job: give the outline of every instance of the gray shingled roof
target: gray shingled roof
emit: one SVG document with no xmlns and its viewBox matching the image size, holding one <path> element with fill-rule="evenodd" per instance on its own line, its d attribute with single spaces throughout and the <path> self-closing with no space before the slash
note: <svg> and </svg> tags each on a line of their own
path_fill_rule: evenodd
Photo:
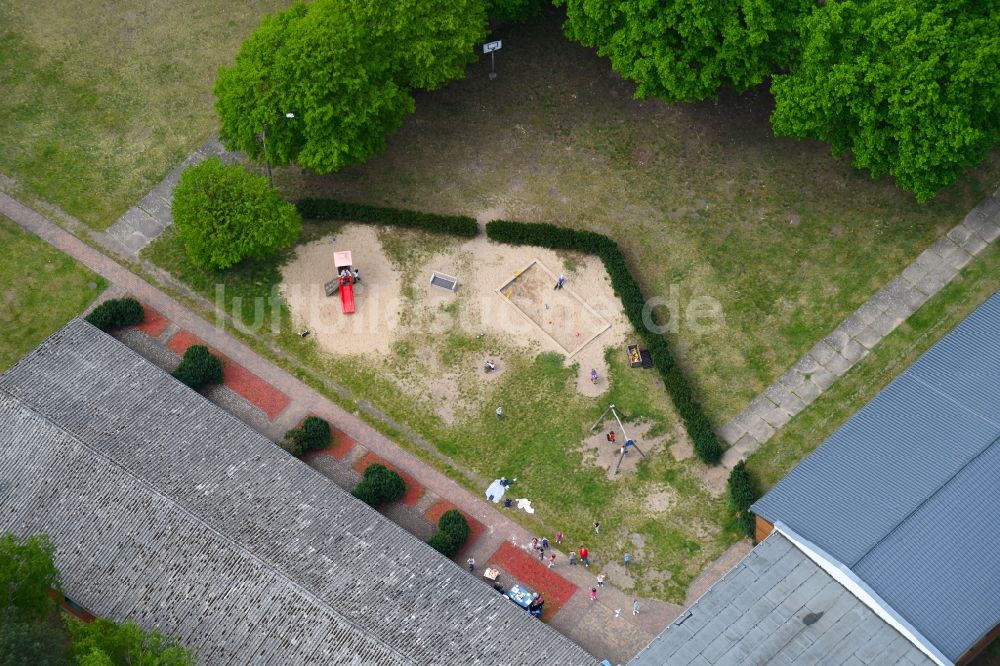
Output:
<svg viewBox="0 0 1000 666">
<path fill-rule="evenodd" d="M 67 594 L 98 614 L 118 620 L 134 619 L 146 628 L 158 628 L 199 650 L 202 664 L 296 664 L 319 663 L 398 664 L 587 664 L 595 661 L 578 646 L 530 616 L 405 531 L 108 336 L 79 320 L 70 323 L 0 378 L 0 531 L 51 534 Z"/>
<path fill-rule="evenodd" d="M 1000 292 L 988 300 L 891 383 L 751 508 L 770 522 L 780 521 L 845 565 L 947 657 L 955 661 L 1000 622 L 1000 495 L 996 481 L 1000 474 Z"/>
<path fill-rule="evenodd" d="M 822 664 L 828 666 L 872 664 L 882 666 L 923 666 L 933 664 L 931 660 L 818 566 L 782 535 L 775 533 L 760 544 L 630 662 L 630 666 L 680 666 L 708 664 L 742 666 L 746 664 Z"/>
</svg>

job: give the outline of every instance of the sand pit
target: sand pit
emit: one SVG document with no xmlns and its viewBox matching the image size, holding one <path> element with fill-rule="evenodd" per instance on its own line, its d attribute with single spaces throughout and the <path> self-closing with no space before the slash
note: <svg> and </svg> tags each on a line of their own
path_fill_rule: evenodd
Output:
<svg viewBox="0 0 1000 666">
<path fill-rule="evenodd" d="M 283 267 L 280 290 L 292 312 L 297 325 L 308 330 L 320 346 L 331 353 L 343 355 L 361 354 L 375 359 L 392 351 L 393 343 L 423 336 L 441 341 L 454 332 L 473 338 L 484 335 L 495 336 L 529 352 L 550 351 L 567 356 L 566 344 L 574 354 L 566 363 L 578 363 L 577 391 L 593 397 L 607 390 L 607 369 L 604 357 L 606 347 L 622 347 L 626 338 L 634 336 L 601 262 L 592 256 L 577 256 L 570 271 L 559 254 L 540 248 L 494 243 L 481 236 L 421 258 L 401 274 L 384 253 L 377 228 L 364 225 L 346 225 L 331 243 L 330 237 L 298 247 L 296 258 Z M 533 262 L 537 263 L 537 307 L 543 308 L 554 291 L 552 322 L 552 336 L 505 299 L 496 289 L 511 282 L 517 273 Z M 356 288 L 356 313 L 342 315 L 339 296 L 327 297 L 322 286 L 333 277 L 333 251 L 350 250 L 363 278 Z M 459 278 L 455 292 L 430 285 L 433 270 Z M 450 380 L 434 390 L 441 401 L 462 400 Z M 482 373 L 481 359 L 470 370 L 491 381 L 505 373 L 503 358 L 494 358 L 500 372 Z M 566 288 L 557 293 L 541 276 L 566 274 Z M 597 369 L 600 380 L 594 385 L 589 378 L 591 369 Z"/>
<path fill-rule="evenodd" d="M 585 459 L 603 469 L 609 479 L 628 474 L 634 473 L 643 457 L 638 451 L 632 449 L 627 453 L 622 461 L 618 474 L 615 474 L 615 468 L 618 463 L 620 452 L 624 439 L 616 421 L 612 418 L 607 420 L 593 435 L 582 441 L 580 449 L 584 451 Z M 645 436 L 653 425 L 649 422 L 639 423 L 625 423 L 628 434 L 647 457 L 651 457 L 657 451 L 661 449 L 669 438 L 668 434 L 646 440 Z M 616 431 L 617 441 L 615 445 L 610 444 L 606 439 L 608 432 L 613 429 Z"/>
</svg>

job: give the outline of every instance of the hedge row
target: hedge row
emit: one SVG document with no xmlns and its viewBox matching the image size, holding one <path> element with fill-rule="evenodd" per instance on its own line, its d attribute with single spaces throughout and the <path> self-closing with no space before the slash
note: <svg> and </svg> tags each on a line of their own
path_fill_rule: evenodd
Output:
<svg viewBox="0 0 1000 666">
<path fill-rule="evenodd" d="M 302 424 L 286 432 L 283 443 L 283 448 L 293 455 L 300 456 L 307 452 L 326 448 L 331 443 L 331 429 L 329 423 L 319 417 L 308 416 Z"/>
<path fill-rule="evenodd" d="M 744 461 L 740 461 L 733 468 L 728 479 L 728 501 L 730 509 L 734 511 L 744 532 L 750 537 L 754 536 L 755 521 L 754 514 L 749 510 L 751 505 L 756 501 L 757 495 L 753 481 Z"/>
<path fill-rule="evenodd" d="M 422 230 L 437 233 L 442 233 L 469 238 L 477 237 L 479 230 L 476 220 L 467 216 L 443 215 L 399 209 L 347 203 L 329 199 L 302 199 L 295 204 L 303 218 L 314 219 L 329 219 L 368 223 Z"/>
<path fill-rule="evenodd" d="M 85 320 L 103 331 L 107 331 L 140 323 L 144 317 L 144 310 L 139 302 L 131 298 L 109 299 L 99 305 L 85 317 Z"/>
<path fill-rule="evenodd" d="M 531 245 L 560 250 L 570 250 L 596 255 L 601 259 L 610 277 L 614 291 L 621 301 L 625 312 L 634 329 L 641 335 L 652 356 L 654 366 L 660 374 L 693 442 L 694 449 L 699 458 L 710 465 L 718 463 L 722 454 L 722 448 L 709 420 L 694 397 L 692 389 L 682 371 L 673 360 L 670 348 L 663 335 L 648 329 L 643 319 L 646 300 L 628 268 L 627 263 L 617 244 L 609 238 L 596 232 L 570 229 L 543 223 L 524 223 L 498 220 L 487 223 L 486 232 L 489 239 L 510 244 Z M 661 325 L 654 310 L 646 314 L 654 326 Z"/>
<path fill-rule="evenodd" d="M 406 491 L 406 483 L 398 473 L 377 462 L 368 466 L 365 470 L 361 480 L 352 492 L 355 497 L 376 508 L 384 504 L 396 501 L 402 498 Z"/>
</svg>

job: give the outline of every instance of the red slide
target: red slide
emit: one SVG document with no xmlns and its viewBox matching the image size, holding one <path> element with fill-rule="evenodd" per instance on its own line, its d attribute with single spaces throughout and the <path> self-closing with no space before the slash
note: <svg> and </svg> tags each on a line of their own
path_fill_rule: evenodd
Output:
<svg viewBox="0 0 1000 666">
<path fill-rule="evenodd" d="M 342 312 L 346 314 L 353 313 L 355 312 L 355 306 L 352 281 L 350 278 L 340 280 L 341 282 L 340 294 L 342 305 Z"/>
</svg>

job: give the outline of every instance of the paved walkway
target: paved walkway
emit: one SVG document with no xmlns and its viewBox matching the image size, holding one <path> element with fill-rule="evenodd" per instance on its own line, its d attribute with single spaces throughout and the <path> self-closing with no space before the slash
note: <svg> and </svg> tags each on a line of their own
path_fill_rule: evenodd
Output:
<svg viewBox="0 0 1000 666">
<path fill-rule="evenodd" d="M 972 210 L 963 221 L 921 254 L 911 264 L 847 318 L 831 333 L 819 342 L 790 369 L 751 402 L 748 407 L 718 430 L 719 436 L 732 446 L 723 455 L 722 465 L 729 469 L 752 453 L 866 355 L 885 336 L 892 332 L 915 311 L 951 281 L 967 263 L 1000 236 L 1000 188 Z"/>
<path fill-rule="evenodd" d="M 127 211 L 110 227 L 106 231 L 107 236 L 118 243 L 124 255 L 133 258 L 138 257 L 139 252 L 157 237 L 172 221 L 171 209 L 173 192 L 184 170 L 213 156 L 218 156 L 227 162 L 234 162 L 238 156 L 227 152 L 217 137 L 213 137 L 174 168 L 165 179 L 134 206 Z"/>
<path fill-rule="evenodd" d="M 166 326 L 154 325 L 165 345 L 182 330 L 194 336 L 290 398 L 290 403 L 272 418 L 243 416 L 238 405 L 228 409 L 273 438 L 307 414 L 320 416 L 363 446 L 344 460 L 349 465 L 366 450 L 404 470 L 422 485 L 428 496 L 419 498 L 413 509 L 423 513 L 436 498 L 446 498 L 484 526 L 484 532 L 468 553 L 479 562 L 486 562 L 505 542 L 520 545 L 530 540 L 530 533 L 479 495 L 470 492 L 394 443 L 354 414 L 349 413 L 258 354 L 230 334 L 213 326 L 182 304 L 35 211 L 0 192 L 0 213 L 56 248 L 68 254 L 110 281 L 117 293 L 128 293 L 149 305 L 169 321 Z M 578 588 L 550 624 L 599 658 L 608 658 L 623 664 L 657 635 L 681 611 L 680 607 L 652 600 L 641 600 L 642 613 L 634 619 L 629 612 L 632 598 L 606 584 L 598 602 L 591 602 L 586 593 L 601 562 L 600 553 L 592 553 L 593 568 L 557 566 L 556 572 Z M 327 473 L 333 479 L 350 472 L 338 468 Z M 407 528 L 407 517 L 388 514 Z M 566 563 L 565 554 L 560 552 L 559 562 Z"/>
</svg>

